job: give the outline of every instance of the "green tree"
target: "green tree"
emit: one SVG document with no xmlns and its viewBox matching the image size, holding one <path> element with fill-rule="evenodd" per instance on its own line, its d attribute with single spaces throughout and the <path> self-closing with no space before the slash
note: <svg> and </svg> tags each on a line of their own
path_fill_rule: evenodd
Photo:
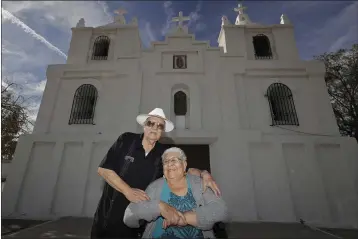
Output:
<svg viewBox="0 0 358 239">
<path fill-rule="evenodd" d="M 30 132 L 30 126 L 33 125 L 29 117 L 29 112 L 28 107 L 26 104 L 26 99 L 22 96 L 18 94 L 14 90 L 18 85 L 4 81 L 1 87 L 1 116 L 2 120 L 1 125 L 1 129 L 2 133 L 1 138 L 1 159 L 6 161 L 11 160 L 15 151 L 17 143 L 18 137 L 22 134 Z"/>
<path fill-rule="evenodd" d="M 323 62 L 326 68 L 325 81 L 328 88 L 328 91 L 333 108 L 334 113 L 336 117 L 339 129 L 342 135 L 354 137 L 358 141 L 358 44 L 354 44 L 351 49 L 341 49 L 336 52 L 328 53 L 315 57 L 317 59 Z"/>
</svg>

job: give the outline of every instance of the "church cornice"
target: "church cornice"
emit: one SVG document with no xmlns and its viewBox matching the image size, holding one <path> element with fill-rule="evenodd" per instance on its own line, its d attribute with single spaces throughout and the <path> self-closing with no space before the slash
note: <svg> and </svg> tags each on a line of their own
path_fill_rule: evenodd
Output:
<svg viewBox="0 0 358 239">
<path fill-rule="evenodd" d="M 62 77 L 60 78 L 65 79 L 84 78 L 101 78 L 106 77 L 104 78 L 113 77 L 117 77 L 119 76 L 117 72 L 116 71 L 106 70 L 91 70 L 93 71 L 86 69 L 80 69 L 78 70 L 72 70 L 74 71 L 69 70 L 65 70 Z M 123 78 L 126 74 L 121 74 Z"/>
<path fill-rule="evenodd" d="M 205 73 L 202 69 L 201 71 L 189 70 L 184 71 L 182 70 L 161 70 L 154 73 L 157 75 L 171 75 L 175 74 L 184 75 L 204 75 Z"/>
<path fill-rule="evenodd" d="M 239 28 L 248 29 L 265 29 L 282 28 L 291 28 L 295 27 L 291 24 L 275 24 L 269 25 L 255 24 L 252 24 L 248 25 L 225 25 L 221 27 L 221 31 L 226 29 L 227 28 L 234 28 L 241 29 Z"/>
</svg>

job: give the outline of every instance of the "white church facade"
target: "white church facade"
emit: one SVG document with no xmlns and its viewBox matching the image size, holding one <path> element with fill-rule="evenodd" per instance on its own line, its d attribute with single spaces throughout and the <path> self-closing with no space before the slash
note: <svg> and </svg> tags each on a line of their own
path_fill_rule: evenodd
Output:
<svg viewBox="0 0 358 239">
<path fill-rule="evenodd" d="M 209 168 L 219 185 L 230 210 L 232 222 L 268 221 L 273 222 L 297 222 L 302 219 L 315 225 L 333 227 L 358 228 L 358 145 L 354 138 L 340 136 L 324 81 L 325 67 L 320 61 L 300 61 L 294 35 L 294 28 L 286 16 L 282 15 L 280 24 L 266 25 L 252 23 L 239 5 L 237 21 L 233 24 L 224 16 L 218 39 L 219 47 L 210 47 L 209 42 L 197 41 L 182 24 L 182 15 L 175 19 L 180 23 L 168 34 L 163 42 L 153 42 L 149 49 L 142 49 L 136 18 L 127 23 L 122 13 L 118 15 L 113 23 L 96 28 L 86 27 L 83 18 L 72 30 L 73 34 L 66 64 L 49 66 L 47 70 L 47 82 L 33 134 L 20 137 L 2 196 L 2 217 L 51 219 L 66 216 L 92 217 L 100 197 L 103 183 L 97 174 L 97 167 L 111 145 L 122 132 L 141 132 L 135 120 L 138 114 L 146 113 L 159 106 L 177 127 L 163 138 L 163 143 L 174 143 L 188 149 L 188 161 L 193 160 L 196 165 Z"/>
</svg>

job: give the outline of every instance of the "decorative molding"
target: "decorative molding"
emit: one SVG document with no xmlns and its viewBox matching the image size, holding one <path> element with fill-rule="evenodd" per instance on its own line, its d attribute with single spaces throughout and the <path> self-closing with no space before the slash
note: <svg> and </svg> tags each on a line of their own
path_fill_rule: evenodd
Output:
<svg viewBox="0 0 358 239">
<path fill-rule="evenodd" d="M 65 79 L 82 78 L 90 78 L 115 77 L 124 77 L 128 75 L 126 74 L 118 74 L 117 72 L 113 71 L 93 71 L 85 70 L 82 70 L 78 71 L 64 71 L 64 73 L 61 79 Z"/>
<path fill-rule="evenodd" d="M 197 74 L 198 75 L 202 74 L 203 76 L 205 73 L 205 71 L 197 71 L 182 69 L 174 69 L 170 70 L 161 70 L 156 72 L 155 74 L 157 75 L 174 74 L 184 74 L 184 75 L 186 74 L 193 75 Z"/>
<path fill-rule="evenodd" d="M 253 68 L 249 69 L 245 69 L 245 71 L 241 73 L 236 73 L 233 75 L 242 75 L 246 77 L 256 77 L 268 79 L 268 80 L 274 78 L 289 78 L 287 77 L 294 78 L 307 78 L 308 76 L 306 69 L 286 69 L 288 68 L 282 69 L 278 68 L 268 69 L 262 69 Z"/>
<path fill-rule="evenodd" d="M 293 28 L 293 25 L 291 24 L 281 24 L 263 25 L 255 23 L 248 25 L 225 25 L 221 27 L 224 28 L 238 28 L 255 29 L 260 29 L 277 28 Z"/>
<path fill-rule="evenodd" d="M 141 55 L 139 54 L 135 54 L 137 55 L 122 56 L 117 56 L 117 60 L 124 59 L 137 59 L 141 57 Z"/>
</svg>

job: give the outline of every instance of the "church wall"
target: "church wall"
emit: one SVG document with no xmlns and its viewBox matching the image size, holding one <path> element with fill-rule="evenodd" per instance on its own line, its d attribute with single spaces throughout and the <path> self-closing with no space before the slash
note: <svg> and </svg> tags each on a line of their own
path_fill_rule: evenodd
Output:
<svg viewBox="0 0 358 239">
<path fill-rule="evenodd" d="M 89 55 L 88 53 L 91 47 L 92 32 L 92 28 L 85 28 L 79 29 L 73 28 L 72 31 L 72 36 L 70 46 L 66 63 L 69 64 L 75 64 L 82 65 L 86 64 Z"/>
<path fill-rule="evenodd" d="M 186 132 L 176 131 L 168 135 L 179 143 L 198 143 L 199 138 L 210 144 L 210 162 L 213 175 L 218 182 L 223 192 L 223 196 L 229 205 L 233 221 L 267 221 L 294 222 L 300 218 L 318 225 L 350 227 L 358 227 L 358 220 L 354 211 L 358 205 L 357 194 L 354 188 L 357 176 L 357 170 L 349 170 L 348 165 L 357 165 L 358 153 L 350 139 L 286 135 L 267 135 L 258 130 L 224 130 L 218 131 L 194 130 Z M 101 180 L 96 173 L 96 169 L 105 154 L 118 135 L 113 131 L 112 134 L 90 135 L 82 133 L 62 135 L 55 134 L 22 136 L 19 143 L 19 151 L 15 156 L 12 168 L 9 173 L 9 180 L 4 189 L 3 206 L 3 216 L 13 212 L 13 216 L 20 216 L 24 218 L 49 218 L 67 215 L 78 216 L 92 216 L 101 191 Z M 29 200 L 32 195 L 37 201 Z M 337 168 L 338 158 L 341 165 Z M 41 195 L 40 203 L 37 195 Z M 17 197 L 18 201 L 12 199 Z"/>
<path fill-rule="evenodd" d="M 137 57 L 140 55 L 141 45 L 141 41 L 136 27 L 126 27 L 128 28 L 124 28 L 117 32 L 113 42 L 115 51 L 114 56 L 114 60 L 118 59 L 119 58 L 128 58 Z"/>
<path fill-rule="evenodd" d="M 76 66 L 68 67 L 63 66 L 53 67 L 48 69 L 48 77 L 47 88 L 39 112 L 34 131 L 36 133 L 69 133 L 73 132 L 92 133 L 103 133 L 110 132 L 114 130 L 118 132 L 123 128 L 135 130 L 137 125 L 133 121 L 139 111 L 141 88 L 142 74 L 139 70 L 139 64 L 137 60 L 133 59 L 121 59 L 114 63 L 112 68 L 102 64 L 91 64 L 86 68 L 75 70 Z M 83 84 L 91 84 L 96 87 L 98 94 L 94 117 L 94 125 L 68 124 L 71 112 L 75 90 Z M 131 104 L 120 104 L 120 102 L 127 102 Z M 133 99 L 132 95 L 138 95 Z M 115 71 L 107 69 L 117 69 Z"/>
<path fill-rule="evenodd" d="M 312 98 L 315 97 L 309 89 L 311 84 L 308 80 L 303 78 L 295 79 L 288 77 L 287 78 L 263 77 L 246 77 L 244 81 L 244 86 L 246 90 L 247 101 L 249 102 L 248 112 L 250 128 L 259 129 L 263 130 L 265 132 L 276 132 L 285 133 L 279 127 L 306 132 L 315 133 L 321 133 L 317 127 L 317 115 L 319 112 L 315 111 L 314 105 L 311 103 Z M 299 123 L 299 126 L 292 126 L 284 125 L 277 127 L 270 126 L 272 122 L 269 103 L 266 95 L 268 87 L 274 83 L 282 83 L 289 87 L 292 92 L 296 111 Z M 286 132 L 287 133 L 292 134 L 292 132 Z"/>
<path fill-rule="evenodd" d="M 48 67 L 46 74 L 47 78 L 45 89 L 43 94 L 36 121 L 33 132 L 36 133 L 45 133 L 49 131 L 50 120 L 52 120 L 54 107 L 56 103 L 58 95 L 58 91 L 60 84 L 60 79 L 63 73 L 63 67 L 60 65 L 53 65 Z"/>
<path fill-rule="evenodd" d="M 294 33 L 294 29 L 292 26 L 280 25 L 272 29 L 273 36 L 273 39 L 275 48 L 277 56 L 279 60 L 298 60 L 299 56 Z"/>
<path fill-rule="evenodd" d="M 339 131 L 336 119 L 333 110 L 332 106 L 330 102 L 328 93 L 325 82 L 323 77 L 317 76 L 311 75 L 313 76 L 309 76 L 309 80 L 311 87 L 312 94 L 314 94 L 314 98 L 311 102 L 313 103 L 314 108 L 317 113 L 316 118 L 318 122 L 317 124 L 318 128 L 322 134 L 329 134 L 327 135 L 335 134 L 339 134 Z"/>
<path fill-rule="evenodd" d="M 313 144 L 308 144 L 297 142 L 282 143 L 282 155 L 286 163 L 289 186 L 292 194 L 293 206 L 297 221 L 300 217 L 301 218 L 311 222 L 330 222 L 330 216 L 329 209 L 325 194 L 324 186 L 317 162 L 315 161 Z"/>
<path fill-rule="evenodd" d="M 248 53 L 248 49 L 246 49 L 246 42 L 247 42 L 245 34 L 245 27 L 243 26 L 223 26 L 224 31 L 222 32 L 225 34 L 226 48 L 226 52 L 227 56 L 233 56 L 244 57 L 246 60 Z"/>
<path fill-rule="evenodd" d="M 221 83 L 222 78 L 220 76 L 222 72 L 221 67 L 221 61 L 219 64 L 218 58 L 220 53 L 217 49 L 216 51 L 205 51 L 205 72 L 202 76 L 200 84 L 201 94 L 202 114 L 202 128 L 211 131 L 215 131 L 219 130 L 222 126 L 221 99 L 218 93 L 218 87 Z"/>
<path fill-rule="evenodd" d="M 258 212 L 258 220 L 267 221 L 294 221 L 294 215 L 287 176 L 286 172 L 285 163 L 281 155 L 281 151 L 280 144 L 274 143 L 272 142 L 249 143 L 249 159 L 251 162 L 254 181 L 254 187 Z"/>
<path fill-rule="evenodd" d="M 298 222 L 300 218 L 314 225 L 318 225 L 346 227 L 358 227 L 357 207 L 358 195 L 354 184 L 358 172 L 344 168 L 335 173 L 341 174 L 350 171 L 345 177 L 331 179 L 343 184 L 347 183 L 347 187 L 339 187 L 323 178 L 323 174 L 331 174 L 326 166 L 321 166 L 317 160 L 317 147 L 328 146 L 335 142 L 342 146 L 356 143 L 351 139 L 347 141 L 345 139 L 304 136 L 284 135 L 279 136 L 263 134 L 259 131 L 249 130 L 237 130 L 233 131 L 221 131 L 216 141 L 210 145 L 210 161 L 212 172 L 223 192 L 223 196 L 229 207 L 233 221 L 265 221 L 288 222 Z M 339 153 L 339 156 L 334 158 L 357 162 L 358 151 L 348 151 L 341 149 L 332 155 Z M 331 200 L 327 195 L 327 188 L 333 196 Z M 336 210 L 337 216 L 332 215 L 332 211 Z M 335 191 L 337 188 L 341 188 L 341 192 Z M 323 161 L 324 165 L 330 163 Z M 345 161 L 341 164 L 347 165 Z M 348 216 L 344 219 L 346 212 Z M 351 210 L 348 214 L 347 209 Z"/>
<path fill-rule="evenodd" d="M 257 213 L 258 215 L 254 185 L 254 179 L 252 175 L 252 167 L 249 158 L 248 140 L 260 140 L 260 135 L 258 132 L 248 131 L 223 131 L 218 135 L 218 139 L 210 145 L 210 159 L 211 171 L 222 191 L 223 197 L 230 209 L 230 217 L 232 221 L 257 221 Z"/>
</svg>

